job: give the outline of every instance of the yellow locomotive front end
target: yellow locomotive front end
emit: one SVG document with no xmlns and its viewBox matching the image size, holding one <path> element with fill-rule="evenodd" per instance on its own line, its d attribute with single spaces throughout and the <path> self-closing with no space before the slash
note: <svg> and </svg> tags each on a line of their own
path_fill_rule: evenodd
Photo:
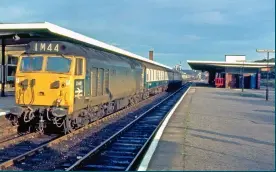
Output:
<svg viewBox="0 0 276 172">
<path fill-rule="evenodd" d="M 17 105 L 24 106 L 47 106 L 62 107 L 69 110 L 73 100 L 72 93 L 72 87 L 70 87 L 70 83 L 72 83 L 72 61 L 72 57 L 68 57 L 49 54 L 36 54 L 34 55 L 22 55 L 19 59 L 19 65 L 17 69 L 16 76 L 16 91 L 15 100 Z"/>
<path fill-rule="evenodd" d="M 44 129 L 49 125 L 63 129 L 68 127 L 66 126 L 71 126 L 68 115 L 72 113 L 74 107 L 75 89 L 78 88 L 82 89 L 80 94 L 84 95 L 82 85 L 78 87 L 76 85 L 78 79 L 83 79 L 83 75 L 76 75 L 77 70 L 82 70 L 82 74 L 84 71 L 84 59 L 69 53 L 65 54 L 59 49 L 63 47 L 58 43 L 49 43 L 33 43 L 29 45 L 30 50 L 20 56 L 19 59 L 16 73 L 15 94 L 15 98 L 16 106 L 10 110 L 10 112 L 8 116 L 13 123 L 17 123 L 21 128 L 20 131 L 31 131 L 38 130 L 44 133 Z"/>
</svg>

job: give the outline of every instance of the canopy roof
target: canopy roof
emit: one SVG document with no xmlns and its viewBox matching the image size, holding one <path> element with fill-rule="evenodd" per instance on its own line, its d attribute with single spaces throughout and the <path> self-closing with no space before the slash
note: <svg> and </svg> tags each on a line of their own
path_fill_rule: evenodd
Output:
<svg viewBox="0 0 276 172">
<path fill-rule="evenodd" d="M 5 39 L 5 45 L 23 44 L 27 44 L 32 41 L 49 40 L 47 41 L 53 40 L 66 41 L 78 44 L 81 44 L 90 47 L 96 48 L 126 56 L 132 58 L 145 62 L 165 68 L 172 70 L 172 68 L 162 64 L 156 62 L 135 54 L 108 44 L 99 41 L 61 27 L 48 22 L 42 23 L 30 23 L 8 24 L 0 24 L 0 39 L 1 39 Z M 19 36 L 20 39 L 16 41 L 14 38 L 15 35 Z M 0 44 L 2 44 L 2 40 L 0 40 Z"/>
<path fill-rule="evenodd" d="M 267 67 L 267 63 L 263 63 L 247 62 L 234 62 L 216 61 L 194 61 L 188 60 L 187 62 L 192 69 L 197 70 L 207 71 L 216 70 L 224 70 L 224 69 L 229 67 L 238 68 L 244 67 L 245 68 L 253 68 L 257 69 L 261 68 L 265 68 Z M 268 67 L 274 67 L 275 65 L 275 63 L 268 63 Z"/>
</svg>

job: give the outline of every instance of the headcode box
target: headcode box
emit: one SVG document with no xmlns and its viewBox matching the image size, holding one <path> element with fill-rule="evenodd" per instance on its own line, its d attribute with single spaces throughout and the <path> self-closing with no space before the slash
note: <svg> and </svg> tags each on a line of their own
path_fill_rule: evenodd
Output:
<svg viewBox="0 0 276 172">
<path fill-rule="evenodd" d="M 246 56 L 244 55 L 225 55 L 225 61 L 228 62 L 236 62 L 245 61 L 246 60 Z"/>
</svg>

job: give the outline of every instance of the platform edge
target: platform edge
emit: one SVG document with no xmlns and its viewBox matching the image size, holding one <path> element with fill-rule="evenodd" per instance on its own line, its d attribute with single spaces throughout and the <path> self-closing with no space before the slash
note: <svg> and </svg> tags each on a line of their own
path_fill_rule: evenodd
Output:
<svg viewBox="0 0 276 172">
<path fill-rule="evenodd" d="M 149 147 L 138 168 L 137 171 L 146 171 L 148 167 L 150 161 L 153 155 L 161 137 L 166 126 L 167 126 L 168 122 L 172 115 L 175 111 L 176 109 L 182 101 L 186 95 L 189 91 L 191 87 L 190 85 L 189 88 L 187 90 L 177 102 L 167 116 L 158 130 L 152 142 Z"/>
<path fill-rule="evenodd" d="M 0 112 L 0 116 L 5 116 L 7 113 L 8 112 Z"/>
</svg>

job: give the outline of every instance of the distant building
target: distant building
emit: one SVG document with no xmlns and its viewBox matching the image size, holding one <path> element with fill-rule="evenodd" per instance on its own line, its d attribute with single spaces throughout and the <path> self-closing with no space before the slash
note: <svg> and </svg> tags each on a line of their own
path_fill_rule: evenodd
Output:
<svg viewBox="0 0 276 172">
<path fill-rule="evenodd" d="M 245 55 L 225 55 L 225 61 L 187 61 L 190 66 L 193 70 L 204 71 L 209 72 L 208 79 L 209 84 L 213 85 L 217 87 L 232 88 L 241 88 L 260 89 L 260 79 L 262 74 L 261 69 L 268 67 L 273 69 L 276 63 L 271 63 L 265 64 L 267 63 L 245 62 L 246 58 Z M 202 79 L 202 74 L 197 76 Z"/>
</svg>

